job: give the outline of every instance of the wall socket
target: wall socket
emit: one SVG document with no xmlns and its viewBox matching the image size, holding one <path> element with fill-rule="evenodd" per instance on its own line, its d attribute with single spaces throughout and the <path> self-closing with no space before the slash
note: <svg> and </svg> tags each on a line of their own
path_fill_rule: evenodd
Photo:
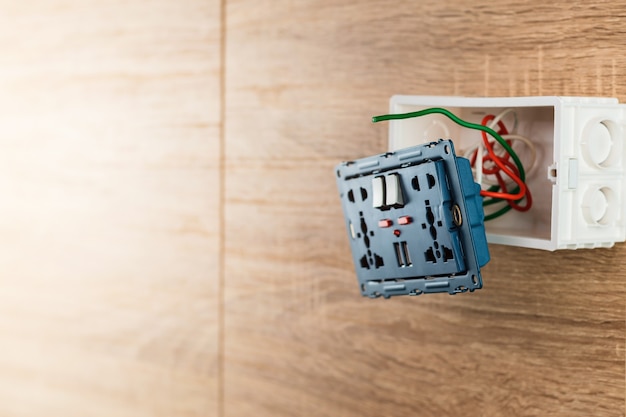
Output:
<svg viewBox="0 0 626 417">
<path fill-rule="evenodd" d="M 452 141 L 438 141 L 383 154 L 341 163 L 336 169 L 336 179 L 344 214 L 353 260 L 362 295 L 372 297 L 447 292 L 451 295 L 483 288 L 480 268 L 490 261 L 484 226 L 484 219 L 479 186 L 473 182 L 469 161 L 464 158 L 456 158 Z"/>
</svg>

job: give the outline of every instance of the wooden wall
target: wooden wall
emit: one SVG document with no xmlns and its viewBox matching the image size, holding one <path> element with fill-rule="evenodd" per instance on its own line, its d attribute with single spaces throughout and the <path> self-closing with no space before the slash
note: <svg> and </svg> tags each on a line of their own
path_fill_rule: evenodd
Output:
<svg viewBox="0 0 626 417">
<path fill-rule="evenodd" d="M 386 125 L 370 125 L 370 116 L 386 111 L 391 94 L 518 95 L 603 95 L 626 99 L 626 8 L 617 1 L 564 2 L 460 1 L 397 2 L 205 0 L 153 1 L 0 0 L 0 381 L 0 415 L 5 416 L 421 416 L 623 416 L 625 412 L 626 248 L 547 252 L 492 245 L 492 261 L 484 270 L 485 288 L 473 294 L 372 300 L 359 297 L 332 168 L 339 161 L 378 153 L 386 149 Z"/>
<path fill-rule="evenodd" d="M 217 414 L 217 332 L 218 202 L 214 196 L 219 182 L 220 9 L 218 1 L 67 0 L 14 2 L 0 1 L 0 416 L 208 416 Z"/>
<path fill-rule="evenodd" d="M 507 415 L 618 416 L 624 414 L 624 368 L 626 247 L 556 253 L 492 246 L 492 261 L 484 271 L 485 289 L 473 294 L 374 300 L 359 298 L 334 180 L 333 167 L 337 162 L 385 151 L 387 126 L 371 126 L 369 116 L 386 111 L 391 94 L 520 95 L 614 95 L 626 100 L 625 7 L 617 2 L 526 2 L 458 1 L 398 2 L 276 1 L 233 0 L 226 3 L 226 154 L 225 376 L 225 416 L 306 416 L 323 415 L 346 416 L 498 416 Z"/>
</svg>

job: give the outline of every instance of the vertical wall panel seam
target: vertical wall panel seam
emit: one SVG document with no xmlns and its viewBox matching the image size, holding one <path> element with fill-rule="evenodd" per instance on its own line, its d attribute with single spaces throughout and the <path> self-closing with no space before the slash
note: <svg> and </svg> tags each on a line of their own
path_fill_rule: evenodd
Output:
<svg viewBox="0 0 626 417">
<path fill-rule="evenodd" d="M 217 371 L 217 413 L 219 417 L 225 416 L 224 391 L 224 366 L 225 354 L 224 349 L 225 343 L 224 339 L 225 313 L 224 303 L 225 263 L 225 246 L 226 228 L 225 219 L 226 171 L 225 128 L 226 96 L 226 0 L 220 0 L 220 55 L 219 59 L 220 71 L 220 87 L 219 91 L 220 111 L 219 152 L 219 206 L 218 211 L 219 215 L 218 272 L 218 332 L 217 336 L 218 340 Z"/>
</svg>

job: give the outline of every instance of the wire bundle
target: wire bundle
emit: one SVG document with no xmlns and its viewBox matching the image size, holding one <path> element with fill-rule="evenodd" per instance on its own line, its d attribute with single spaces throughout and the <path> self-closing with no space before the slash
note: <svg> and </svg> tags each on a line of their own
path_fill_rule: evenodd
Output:
<svg viewBox="0 0 626 417">
<path fill-rule="evenodd" d="M 483 175 L 487 176 L 485 184 L 492 184 L 487 190 L 481 190 L 481 195 L 489 198 L 484 200 L 483 206 L 487 207 L 499 203 L 505 203 L 505 205 L 485 216 L 485 220 L 491 220 L 503 215 L 512 209 L 520 211 L 528 211 L 532 206 L 532 196 L 525 182 L 526 172 L 519 157 L 512 147 L 512 142 L 516 140 L 524 142 L 532 151 L 532 159 L 531 170 L 534 169 L 536 157 L 535 148 L 527 138 L 509 133 L 501 119 L 512 110 L 506 110 L 497 116 L 491 115 L 485 116 L 480 124 L 471 123 L 461 119 L 448 110 L 441 108 L 429 108 L 420 111 L 400 114 L 392 114 L 372 117 L 373 122 L 419 117 L 436 113 L 444 115 L 461 126 L 472 129 L 481 131 L 482 143 L 465 153 L 472 155 L 470 161 L 478 178 L 478 182 L 482 184 Z M 501 149 L 499 154 L 494 148 L 496 144 Z M 490 141 L 488 135 L 496 140 Z M 497 125 L 498 131 L 494 130 Z M 483 146 L 486 153 L 483 153 Z M 514 184 L 514 188 L 509 189 Z M 525 203 L 521 204 L 524 199 Z"/>
<path fill-rule="evenodd" d="M 490 178 L 494 178 L 496 182 L 487 180 L 483 181 L 492 186 L 486 190 L 482 190 L 481 195 L 489 198 L 483 201 L 483 206 L 490 206 L 497 203 L 504 202 L 505 206 L 485 216 L 485 220 L 490 220 L 499 217 L 512 209 L 523 212 L 528 211 L 532 206 L 532 196 L 525 182 L 526 173 L 511 161 L 514 152 L 512 148 L 512 140 L 519 140 L 525 143 L 532 152 L 532 161 L 530 171 L 535 168 L 536 154 L 534 145 L 525 137 L 518 135 L 511 135 L 502 121 L 503 117 L 512 110 L 506 110 L 497 116 L 488 115 L 483 118 L 481 125 L 492 128 L 499 127 L 497 132 L 510 148 L 502 147 L 504 152 L 498 154 L 494 149 L 494 145 L 500 142 L 490 141 L 485 132 L 481 131 L 482 142 L 473 153 L 470 161 L 477 173 L 478 181 L 482 186 L 482 175 L 486 175 Z M 482 152 L 483 145 L 486 151 L 486 156 Z M 513 189 L 509 190 L 510 185 L 516 185 Z M 503 174 L 510 180 L 505 180 Z M 524 204 L 520 203 L 525 200 Z"/>
</svg>

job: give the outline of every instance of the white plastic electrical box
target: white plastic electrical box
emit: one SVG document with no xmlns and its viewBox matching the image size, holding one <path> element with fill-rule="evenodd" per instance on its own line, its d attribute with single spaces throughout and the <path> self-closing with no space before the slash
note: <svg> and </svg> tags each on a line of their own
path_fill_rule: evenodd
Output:
<svg viewBox="0 0 626 417">
<path fill-rule="evenodd" d="M 625 140 L 626 106 L 613 98 L 561 97 L 552 96 L 544 97 L 482 98 L 398 95 L 391 98 L 390 113 L 408 113 L 432 107 L 443 107 L 466 121 L 477 123 L 487 114 L 497 114 L 508 108 L 513 109 L 517 120 L 516 132 L 530 139 L 535 146 L 537 153 L 536 169 L 527 177 L 526 182 L 533 195 L 533 207 L 527 212 L 510 211 L 503 216 L 486 223 L 487 240 L 493 243 L 548 250 L 607 247 L 626 240 L 626 221 Z M 476 145 L 482 140 L 478 131 L 461 127 L 439 113 L 421 117 L 389 122 L 389 146 L 391 151 L 440 139 L 452 139 L 459 155 L 466 149 Z"/>
</svg>

